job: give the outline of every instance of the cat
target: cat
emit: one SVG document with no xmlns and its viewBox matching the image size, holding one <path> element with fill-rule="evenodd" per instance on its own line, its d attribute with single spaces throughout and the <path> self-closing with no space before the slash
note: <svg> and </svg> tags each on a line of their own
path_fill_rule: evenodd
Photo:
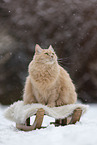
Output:
<svg viewBox="0 0 97 145">
<path fill-rule="evenodd" d="M 36 43 L 35 50 L 35 54 L 32 61 L 30 63 L 28 69 L 29 74 L 27 78 L 26 79 L 25 87 L 24 88 L 24 92 L 23 96 L 24 104 L 38 103 L 49 106 L 50 107 L 56 107 L 65 105 L 69 104 L 73 104 L 76 103 L 77 99 L 77 94 L 75 90 L 75 87 L 69 75 L 66 70 L 59 65 L 57 60 L 57 56 L 52 46 L 50 45 L 48 49 L 43 49 L 37 44 Z"/>
</svg>

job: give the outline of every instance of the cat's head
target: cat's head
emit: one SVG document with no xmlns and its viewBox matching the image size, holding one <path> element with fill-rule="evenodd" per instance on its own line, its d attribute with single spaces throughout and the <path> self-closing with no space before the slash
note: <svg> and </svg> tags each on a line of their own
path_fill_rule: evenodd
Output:
<svg viewBox="0 0 97 145">
<path fill-rule="evenodd" d="M 36 43 L 35 50 L 35 54 L 33 60 L 40 63 L 48 64 L 52 64 L 56 62 L 57 62 L 57 56 L 54 51 L 53 47 L 50 45 L 48 49 L 43 49 L 37 44 Z"/>
</svg>

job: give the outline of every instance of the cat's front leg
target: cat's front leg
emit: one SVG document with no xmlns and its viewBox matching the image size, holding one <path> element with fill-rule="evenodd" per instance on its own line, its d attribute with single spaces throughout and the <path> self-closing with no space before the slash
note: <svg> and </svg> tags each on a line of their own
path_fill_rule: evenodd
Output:
<svg viewBox="0 0 97 145">
<path fill-rule="evenodd" d="M 31 82 L 30 77 L 27 77 L 24 90 L 23 98 L 24 104 L 26 104 L 37 103 L 36 99 L 35 98 L 32 90 L 32 86 Z"/>
<path fill-rule="evenodd" d="M 44 99 L 42 97 L 38 97 L 38 99 L 37 99 L 39 104 L 45 105 L 46 104 Z"/>
<path fill-rule="evenodd" d="M 48 100 L 47 106 L 53 108 L 51 107 L 55 107 L 55 100 L 53 96 L 50 96 Z"/>
</svg>

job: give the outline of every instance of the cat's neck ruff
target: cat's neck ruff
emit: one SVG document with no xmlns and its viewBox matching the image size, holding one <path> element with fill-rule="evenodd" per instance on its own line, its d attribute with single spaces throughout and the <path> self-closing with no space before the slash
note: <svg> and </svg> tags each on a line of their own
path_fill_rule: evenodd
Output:
<svg viewBox="0 0 97 145">
<path fill-rule="evenodd" d="M 56 81 L 58 77 L 60 69 L 59 70 L 59 66 L 57 62 L 52 64 L 47 64 L 32 62 L 31 66 L 30 64 L 30 69 L 29 73 L 32 81 L 31 81 L 33 85 L 38 86 L 40 88 L 45 88 L 53 85 Z"/>
</svg>

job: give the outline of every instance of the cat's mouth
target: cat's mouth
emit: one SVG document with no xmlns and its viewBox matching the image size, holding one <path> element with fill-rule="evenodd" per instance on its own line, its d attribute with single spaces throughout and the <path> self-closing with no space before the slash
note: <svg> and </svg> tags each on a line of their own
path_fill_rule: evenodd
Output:
<svg viewBox="0 0 97 145">
<path fill-rule="evenodd" d="M 53 64 L 58 61 L 57 60 L 57 59 L 52 58 L 50 59 L 42 59 L 37 61 L 36 59 L 37 64 L 38 63 L 47 64 Z"/>
<path fill-rule="evenodd" d="M 46 64 L 53 64 L 55 62 L 53 61 L 50 61 L 46 62 Z"/>
<path fill-rule="evenodd" d="M 51 64 L 55 63 L 55 60 L 53 59 L 51 59 L 44 62 L 47 64 Z"/>
</svg>

